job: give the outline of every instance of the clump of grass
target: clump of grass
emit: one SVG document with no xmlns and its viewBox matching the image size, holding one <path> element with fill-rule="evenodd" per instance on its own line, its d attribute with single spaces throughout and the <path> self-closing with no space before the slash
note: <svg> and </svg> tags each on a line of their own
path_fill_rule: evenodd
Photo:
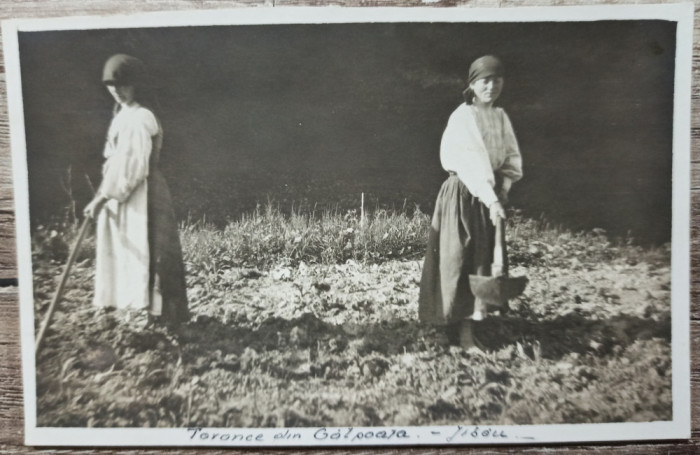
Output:
<svg viewBox="0 0 700 455">
<path fill-rule="evenodd" d="M 430 225 L 430 216 L 417 209 L 377 209 L 361 216 L 355 209 L 344 213 L 327 209 L 319 213 L 296 210 L 285 213 L 271 201 L 221 228 L 200 221 L 183 223 L 182 240 L 186 260 L 197 270 L 216 274 L 225 269 L 233 267 L 254 267 L 265 269 L 277 264 L 297 265 L 301 262 L 312 264 L 337 264 L 352 260 L 367 263 L 378 263 L 398 259 L 418 259 L 424 256 Z M 522 217 L 518 211 L 511 211 L 507 223 L 508 252 L 512 265 L 569 266 L 571 258 L 587 263 L 625 258 L 629 263 L 646 262 L 651 264 L 668 265 L 670 260 L 670 246 L 646 247 L 636 246 L 631 239 L 610 239 L 602 229 L 583 232 L 575 232 L 552 225 L 544 218 L 537 220 Z"/>
<path fill-rule="evenodd" d="M 329 209 L 319 212 L 296 209 L 286 212 L 273 202 L 270 201 L 222 227 L 203 221 L 186 221 L 181 226 L 181 236 L 185 258 L 194 270 L 216 274 L 232 267 L 251 267 L 266 269 L 276 264 L 295 266 L 302 262 L 309 264 L 338 264 L 352 260 L 365 263 L 378 263 L 398 259 L 418 259 L 424 257 L 430 226 L 430 216 L 416 208 L 389 209 L 379 208 L 362 215 L 355 210 L 342 211 Z M 631 265 L 641 262 L 660 267 L 670 265 L 670 244 L 655 246 L 638 246 L 632 238 L 610 239 L 602 228 L 579 232 L 552 225 L 543 217 L 539 219 L 524 218 L 518 210 L 511 210 L 506 225 L 509 258 L 512 265 L 526 265 L 569 266 L 572 258 L 585 263 L 623 259 Z M 34 259 L 46 259 L 60 263 L 64 262 L 77 234 L 78 226 L 77 220 L 65 221 L 47 226 L 37 226 L 32 237 Z M 90 233 L 83 242 L 80 260 L 94 257 L 94 234 Z"/>
<path fill-rule="evenodd" d="M 430 222 L 429 217 L 418 210 L 389 211 L 382 209 L 366 214 L 363 219 L 354 209 L 344 213 L 327 209 L 319 214 L 294 211 L 287 216 L 271 202 L 261 207 L 220 229 L 202 222 L 187 222 L 182 227 L 183 250 L 188 262 L 209 272 L 215 272 L 219 269 L 234 266 L 252 266 L 264 268 L 281 263 L 297 264 L 301 262 L 324 264 L 342 263 L 350 260 L 379 263 L 386 260 L 423 256 Z"/>
<path fill-rule="evenodd" d="M 80 227 L 80 225 L 77 221 L 71 222 L 53 223 L 46 225 L 40 225 L 35 228 L 32 233 L 32 256 L 35 261 L 47 261 L 61 264 L 65 262 L 69 255 L 71 248 L 74 248 Z M 80 261 L 95 257 L 95 242 L 94 227 L 90 227 L 88 233 L 82 241 L 79 254 L 77 258 Z"/>
<path fill-rule="evenodd" d="M 657 266 L 670 266 L 670 243 L 654 246 L 639 246 L 632 237 L 610 238 L 604 229 L 597 228 L 587 231 L 576 232 L 552 224 L 543 216 L 538 219 L 525 218 L 515 209 L 507 220 L 508 253 L 512 264 L 531 265 L 568 266 L 573 258 L 580 262 L 591 263 L 624 259 L 630 266 L 642 261 Z"/>
</svg>

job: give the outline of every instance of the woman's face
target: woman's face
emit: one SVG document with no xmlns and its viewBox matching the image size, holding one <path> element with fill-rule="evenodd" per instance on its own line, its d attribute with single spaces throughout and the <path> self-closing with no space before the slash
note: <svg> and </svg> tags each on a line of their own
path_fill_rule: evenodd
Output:
<svg viewBox="0 0 700 455">
<path fill-rule="evenodd" d="M 130 85 L 113 85 L 111 84 L 106 86 L 111 95 L 112 95 L 116 102 L 122 105 L 127 106 L 131 105 L 134 101 L 134 92 L 135 94 L 134 86 Z"/>
<path fill-rule="evenodd" d="M 469 85 L 475 96 L 475 102 L 482 104 L 491 105 L 501 94 L 504 82 L 503 77 L 499 76 L 489 76 L 477 80 Z"/>
</svg>

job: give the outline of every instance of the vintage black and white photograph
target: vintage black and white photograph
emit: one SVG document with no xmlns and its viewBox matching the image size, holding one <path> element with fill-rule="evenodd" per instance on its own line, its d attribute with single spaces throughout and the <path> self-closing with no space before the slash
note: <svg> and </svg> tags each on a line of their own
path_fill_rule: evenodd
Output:
<svg viewBox="0 0 700 455">
<path fill-rule="evenodd" d="M 608 424 L 621 424 L 619 439 L 639 439 L 689 436 L 688 281 L 689 122 L 690 28 L 680 5 L 666 10 L 630 6 L 630 18 L 600 7 L 554 21 L 549 14 L 484 16 L 445 8 L 435 19 L 404 11 L 405 21 L 369 9 L 344 22 L 342 9 L 304 9 L 306 16 L 229 11 L 215 18 L 173 13 L 175 20 L 115 18 L 114 22 L 22 21 L 5 25 L 8 70 L 13 148 L 16 185 L 27 421 L 34 443 L 64 444 L 70 429 L 127 429 L 155 436 L 145 444 L 284 445 L 317 444 L 526 443 L 567 439 L 546 426 L 581 424 L 565 428 L 578 440 L 616 439 Z M 135 442 L 109 432 L 108 445 Z"/>
</svg>

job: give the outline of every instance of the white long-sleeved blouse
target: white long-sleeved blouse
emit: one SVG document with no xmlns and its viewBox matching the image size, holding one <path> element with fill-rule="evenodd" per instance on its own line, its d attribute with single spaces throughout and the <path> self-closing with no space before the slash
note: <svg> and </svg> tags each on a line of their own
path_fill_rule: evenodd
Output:
<svg viewBox="0 0 700 455">
<path fill-rule="evenodd" d="M 160 128 L 157 120 L 151 111 L 138 105 L 123 107 L 111 122 L 104 151 L 105 162 L 103 168 L 103 177 L 100 192 L 109 198 L 124 202 L 128 199 L 133 190 L 147 178 L 149 173 L 149 162 L 153 144 L 153 138 L 158 136 Z"/>
<path fill-rule="evenodd" d="M 451 115 L 442 137 L 440 153 L 441 163 L 445 170 L 455 172 L 470 192 L 488 206 L 499 200 L 494 190 L 496 173 L 514 182 L 522 178 L 522 158 L 512 125 L 505 111 L 500 108 L 480 108 L 462 103 Z"/>
</svg>

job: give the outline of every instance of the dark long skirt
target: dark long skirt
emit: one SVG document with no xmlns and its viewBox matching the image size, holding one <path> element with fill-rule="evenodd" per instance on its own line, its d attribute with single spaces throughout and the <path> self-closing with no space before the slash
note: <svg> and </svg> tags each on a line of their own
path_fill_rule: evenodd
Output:
<svg viewBox="0 0 700 455">
<path fill-rule="evenodd" d="M 443 184 L 438 195 L 434 212 L 422 274 L 419 299 L 419 317 L 422 322 L 443 325 L 459 323 L 474 312 L 474 297 L 470 289 L 469 274 L 489 275 L 493 256 L 495 230 L 489 216 L 489 209 L 469 192 L 467 188 L 456 175 L 451 175 Z"/>
<path fill-rule="evenodd" d="M 170 192 L 162 173 L 156 168 L 151 168 L 148 179 L 148 227 L 150 258 L 150 278 L 151 300 L 153 302 L 154 290 L 159 288 L 162 299 L 162 308 L 161 317 L 164 323 L 176 324 L 189 320 L 188 304 L 186 291 L 185 272 L 182 250 Z"/>
</svg>

